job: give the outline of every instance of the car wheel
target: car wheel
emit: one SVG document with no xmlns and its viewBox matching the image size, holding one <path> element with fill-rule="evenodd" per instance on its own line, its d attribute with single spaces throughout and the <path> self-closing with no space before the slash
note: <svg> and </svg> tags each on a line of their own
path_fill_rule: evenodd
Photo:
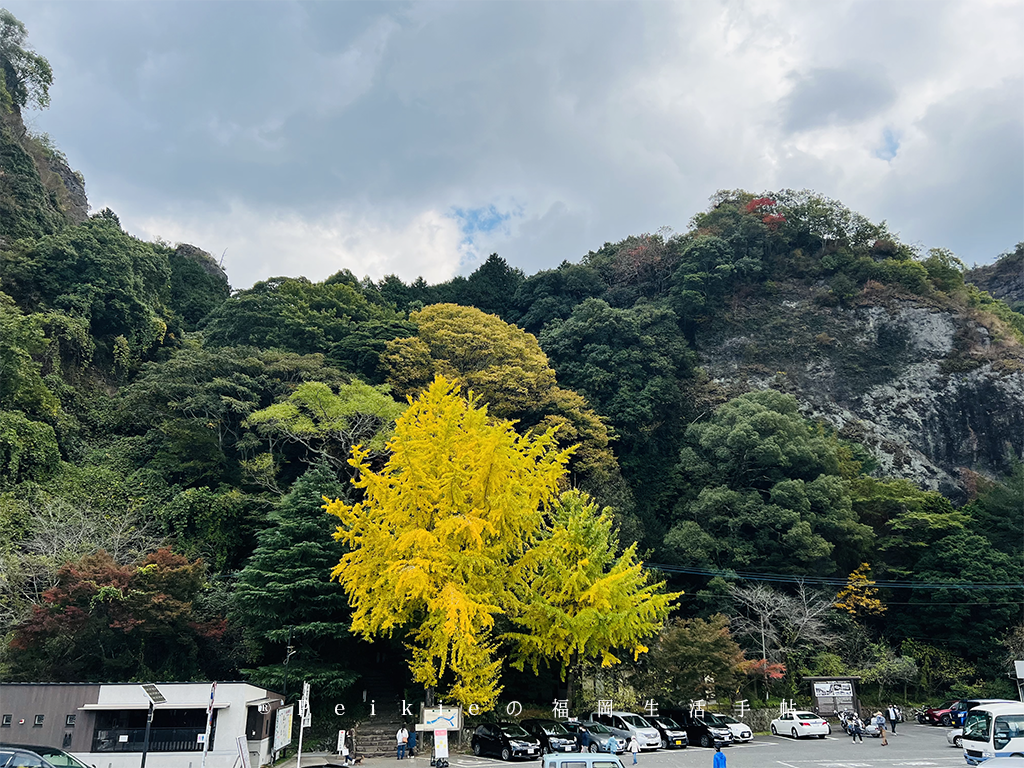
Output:
<svg viewBox="0 0 1024 768">
<path fill-rule="evenodd" d="M 962 737 L 960 736 L 955 736 L 953 740 L 953 745 L 957 748 L 962 748 Z"/>
<path fill-rule="evenodd" d="M 509 761 L 511 758 L 511 754 L 510 749 L 506 747 L 501 749 L 501 759 L 504 761 Z"/>
<path fill-rule="evenodd" d="M 474 754 L 478 757 L 482 755 L 482 749 L 480 744 L 481 743 L 477 742 L 472 745 L 472 750 Z"/>
<path fill-rule="evenodd" d="M 819 739 L 823 739 L 827 736 L 824 734 L 819 734 L 818 737 Z"/>
<path fill-rule="evenodd" d="M 598 753 L 599 751 L 599 746 L 595 743 L 591 743 L 588 747 L 588 751 L 591 753 Z"/>
<path fill-rule="evenodd" d="M 701 746 L 705 748 L 709 748 L 713 746 L 713 741 L 709 734 L 702 734 L 699 742 Z"/>
<path fill-rule="evenodd" d="M 798 739 L 799 735 L 797 730 L 794 726 L 791 730 L 791 734 L 794 739 Z"/>
<path fill-rule="evenodd" d="M 940 724 L 945 727 L 951 727 L 952 723 L 951 716 L 948 714 L 946 714 L 941 717 Z"/>
<path fill-rule="evenodd" d="M 778 736 L 778 732 L 774 723 L 772 723 L 770 728 L 772 735 Z"/>
<path fill-rule="evenodd" d="M 663 736 L 660 743 L 660 748 L 663 749 L 668 749 L 668 743 L 667 741 Z"/>
</svg>

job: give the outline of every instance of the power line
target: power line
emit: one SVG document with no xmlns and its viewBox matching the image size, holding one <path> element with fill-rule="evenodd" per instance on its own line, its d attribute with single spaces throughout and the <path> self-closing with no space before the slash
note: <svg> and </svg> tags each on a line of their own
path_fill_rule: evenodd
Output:
<svg viewBox="0 0 1024 768">
<path fill-rule="evenodd" d="M 658 563 L 644 563 L 643 568 L 679 574 L 705 576 L 719 576 L 730 579 L 796 584 L 805 583 L 839 587 L 848 585 L 848 579 L 839 577 L 821 577 L 784 574 L 772 574 L 676 566 Z M 942 589 L 963 590 L 979 590 L 1024 589 L 1024 583 L 1019 582 L 1009 583 L 917 582 L 889 580 L 876 580 L 869 585 L 877 588 L 938 590 Z"/>
</svg>

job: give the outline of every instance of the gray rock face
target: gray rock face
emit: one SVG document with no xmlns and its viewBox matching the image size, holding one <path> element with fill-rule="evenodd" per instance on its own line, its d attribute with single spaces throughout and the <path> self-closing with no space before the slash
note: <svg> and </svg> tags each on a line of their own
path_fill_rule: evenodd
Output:
<svg viewBox="0 0 1024 768">
<path fill-rule="evenodd" d="M 1013 253 L 1003 255 L 996 263 L 971 270 L 965 274 L 965 280 L 990 293 L 993 297 L 1001 299 L 1018 311 L 1024 306 L 1024 243 L 1019 243 Z"/>
<path fill-rule="evenodd" d="M 84 178 L 74 171 L 65 163 L 58 158 L 52 157 L 49 163 L 49 170 L 60 178 L 68 194 L 64 204 L 64 213 L 71 223 L 77 224 L 88 220 L 89 204 L 86 194 Z"/>
<path fill-rule="evenodd" d="M 909 299 L 892 299 L 851 309 L 819 307 L 805 289 L 804 297 L 757 301 L 735 311 L 730 323 L 697 339 L 704 369 L 730 396 L 746 390 L 772 387 L 797 395 L 808 417 L 829 423 L 845 437 L 863 444 L 878 462 L 878 475 L 903 477 L 956 498 L 966 498 L 964 469 L 993 477 L 1008 470 L 1007 454 L 1024 454 L 1024 349 L 1014 340 L 992 343 L 992 332 L 975 319 Z"/>
</svg>

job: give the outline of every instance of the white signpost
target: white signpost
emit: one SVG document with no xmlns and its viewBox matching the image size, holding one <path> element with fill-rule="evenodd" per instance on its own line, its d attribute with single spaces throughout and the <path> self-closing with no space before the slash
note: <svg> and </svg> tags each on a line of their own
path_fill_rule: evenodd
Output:
<svg viewBox="0 0 1024 768">
<path fill-rule="evenodd" d="M 276 718 L 273 750 L 276 753 L 283 749 L 291 743 L 291 738 L 293 722 L 294 710 L 293 706 L 279 708 L 276 713 Z"/>
</svg>

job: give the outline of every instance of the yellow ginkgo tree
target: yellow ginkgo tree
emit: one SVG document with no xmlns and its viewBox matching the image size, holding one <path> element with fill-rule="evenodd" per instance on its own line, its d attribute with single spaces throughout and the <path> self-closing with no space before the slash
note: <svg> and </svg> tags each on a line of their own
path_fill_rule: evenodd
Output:
<svg viewBox="0 0 1024 768">
<path fill-rule="evenodd" d="M 332 573 L 346 591 L 353 608 L 352 631 L 367 638 L 401 633 L 412 651 L 412 678 L 428 687 L 445 686 L 447 696 L 466 706 L 477 704 L 482 712 L 493 708 L 500 690 L 501 651 L 508 645 L 519 664 L 547 657 L 571 666 L 573 660 L 595 657 L 608 664 L 616 662 L 615 649 L 643 653 L 642 641 L 660 629 L 673 596 L 661 594 L 661 584 L 651 584 L 630 547 L 618 558 L 608 510 L 599 514 L 585 495 L 574 492 L 558 497 L 571 449 L 559 449 L 553 430 L 525 436 L 516 433 L 511 422 L 492 419 L 472 394 L 463 399 L 458 386 L 439 375 L 396 422 L 387 463 L 378 472 L 371 466 L 366 449 L 355 448 L 350 462 L 358 474 L 353 483 L 364 492 L 359 503 L 329 502 L 326 509 L 341 520 L 334 536 L 349 548 Z M 499 615 L 518 631 L 497 633 L 494 622 Z"/>
<path fill-rule="evenodd" d="M 353 485 L 364 490 L 362 501 L 351 506 L 336 500 L 326 508 L 341 520 L 334 537 L 350 548 L 331 573 L 343 586 L 353 607 L 352 631 L 368 638 L 408 629 L 414 679 L 426 686 L 436 686 L 447 670 L 455 681 L 448 694 L 466 706 L 476 703 L 485 711 L 493 706 L 499 692 L 500 660 L 495 658 L 494 617 L 512 603 L 510 571 L 534 541 L 548 506 L 556 494 L 571 450 L 558 450 L 552 430 L 533 436 L 518 436 L 510 422 L 491 421 L 484 406 L 460 396 L 458 386 L 439 376 L 396 422 L 387 463 L 378 473 L 367 463 L 368 451 L 357 446 L 350 463 L 359 471 Z"/>
</svg>

